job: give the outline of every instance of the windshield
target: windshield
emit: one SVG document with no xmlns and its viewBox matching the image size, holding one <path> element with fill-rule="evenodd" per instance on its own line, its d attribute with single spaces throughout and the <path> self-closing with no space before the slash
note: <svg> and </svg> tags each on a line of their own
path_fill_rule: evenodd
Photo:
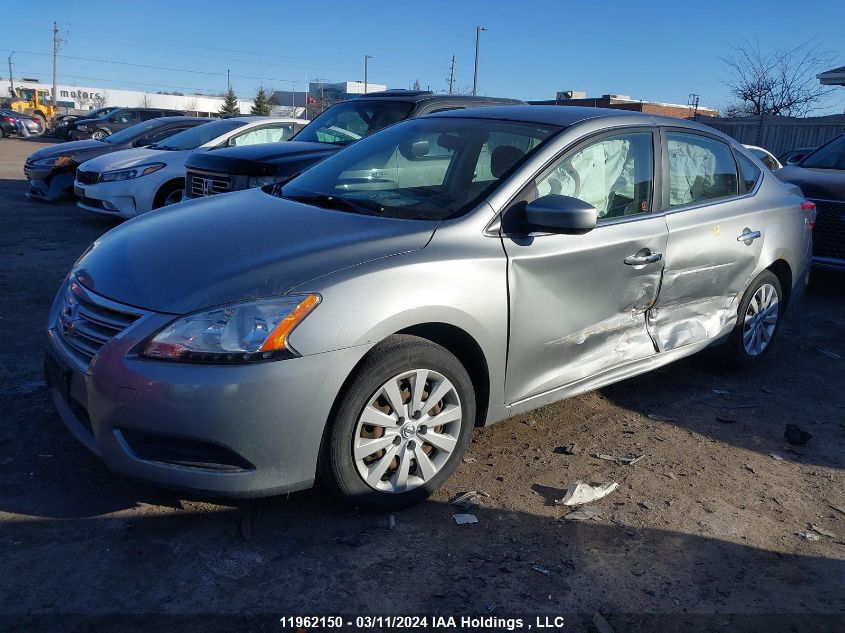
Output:
<svg viewBox="0 0 845 633">
<path fill-rule="evenodd" d="M 347 145 L 392 124 L 407 118 L 414 106 L 413 103 L 398 101 L 353 99 L 331 107 L 317 117 L 297 134 L 293 140 L 299 141 L 320 142 L 341 145 Z"/>
<path fill-rule="evenodd" d="M 146 134 L 150 131 L 160 126 L 160 122 L 154 119 L 131 126 L 108 136 L 102 140 L 105 142 L 115 144 L 122 144 L 133 140 Z"/>
<path fill-rule="evenodd" d="M 807 156 L 800 164 L 801 167 L 809 168 L 830 169 L 834 169 L 841 170 L 845 169 L 845 135 L 842 135 Z"/>
<path fill-rule="evenodd" d="M 288 183 L 273 190 L 275 195 L 342 211 L 373 214 L 396 218 L 442 220 L 472 208 L 546 140 L 562 128 L 554 126 L 476 118 L 434 117 L 408 120 L 366 139 L 318 164 Z"/>
<path fill-rule="evenodd" d="M 152 146 L 153 148 L 175 150 L 193 150 L 233 130 L 246 125 L 246 122 L 229 120 L 218 120 L 209 123 L 205 123 L 178 133 L 157 144 Z"/>
</svg>

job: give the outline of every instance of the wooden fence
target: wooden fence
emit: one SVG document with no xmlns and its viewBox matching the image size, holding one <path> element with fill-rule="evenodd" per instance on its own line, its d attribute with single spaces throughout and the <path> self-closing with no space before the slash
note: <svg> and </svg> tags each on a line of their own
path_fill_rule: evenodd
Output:
<svg viewBox="0 0 845 633">
<path fill-rule="evenodd" d="M 818 146 L 845 132 L 845 115 L 834 115 L 825 117 L 799 118 L 775 117 L 718 118 L 698 117 L 698 122 L 711 126 L 744 144 L 762 146 L 777 156 L 791 149 Z"/>
</svg>

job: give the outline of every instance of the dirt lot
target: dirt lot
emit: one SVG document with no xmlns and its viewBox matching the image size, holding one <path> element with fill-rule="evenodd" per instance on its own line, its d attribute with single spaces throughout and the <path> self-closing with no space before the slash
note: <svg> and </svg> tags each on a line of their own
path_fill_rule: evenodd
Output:
<svg viewBox="0 0 845 633">
<path fill-rule="evenodd" d="M 319 489 L 238 506 L 187 497 L 114 476 L 69 435 L 53 411 L 40 372 L 43 326 L 56 288 L 83 248 L 115 224 L 68 205 L 44 205 L 25 200 L 21 164 L 41 141 L 0 139 L 0 498 L 0 630 L 150 630 L 150 614 L 192 615 L 172 628 L 204 630 L 278 630 L 271 615 L 339 613 L 542 614 L 568 615 L 563 631 L 594 630 L 588 619 L 600 611 L 617 631 L 844 630 L 845 619 L 845 275 L 817 274 L 799 312 L 785 324 L 768 361 L 755 370 L 728 374 L 705 355 L 475 432 L 469 457 L 445 488 L 425 504 L 396 514 L 393 531 L 386 515 L 359 514 Z M 618 481 L 620 488 L 597 504 L 602 516 L 588 521 L 561 520 L 565 510 L 554 502 L 574 480 Z M 455 525 L 450 499 L 467 490 L 484 491 L 475 525 Z M 783 438 L 785 424 L 796 423 L 814 436 L 804 447 L 791 448 Z M 619 465 L 590 456 L 594 453 L 646 455 L 635 465 Z M 200 614 L 263 614 L 257 619 L 201 619 Z M 801 537 L 811 523 L 832 536 Z M 578 455 L 564 455 L 559 448 L 575 441 Z M 130 619 L 107 617 L 123 613 L 140 614 Z"/>
</svg>

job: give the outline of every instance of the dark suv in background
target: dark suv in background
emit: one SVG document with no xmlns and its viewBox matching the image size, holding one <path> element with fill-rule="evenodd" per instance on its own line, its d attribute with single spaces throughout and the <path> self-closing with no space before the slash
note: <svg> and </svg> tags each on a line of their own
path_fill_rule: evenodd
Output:
<svg viewBox="0 0 845 633">
<path fill-rule="evenodd" d="M 73 139 L 78 140 L 92 138 L 96 140 L 100 140 L 114 133 L 139 123 L 162 117 L 179 116 L 185 116 L 186 112 L 157 108 L 120 108 L 102 117 L 79 122 L 71 134 Z"/>
<path fill-rule="evenodd" d="M 845 133 L 808 154 L 796 164 L 789 165 L 775 172 L 779 179 L 799 186 L 806 197 L 817 205 L 817 217 L 813 235 L 813 264 L 820 267 L 841 269 L 845 271 Z"/>
<path fill-rule="evenodd" d="M 337 104 L 325 110 L 289 141 L 280 143 L 271 143 L 199 153 L 190 156 L 186 163 L 186 197 L 193 198 L 265 185 L 286 180 L 352 143 L 396 122 L 441 111 L 499 105 L 516 105 L 525 103 L 514 99 L 458 95 L 440 95 L 427 91 L 401 91 L 397 90 L 366 94 Z"/>
</svg>

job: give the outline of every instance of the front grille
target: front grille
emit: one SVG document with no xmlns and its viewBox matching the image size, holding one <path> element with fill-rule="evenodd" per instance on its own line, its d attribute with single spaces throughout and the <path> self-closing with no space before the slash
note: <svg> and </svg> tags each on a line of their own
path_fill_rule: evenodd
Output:
<svg viewBox="0 0 845 633">
<path fill-rule="evenodd" d="M 845 260 L 845 201 L 813 200 L 817 207 L 817 217 L 813 237 L 813 256 Z"/>
<path fill-rule="evenodd" d="M 100 176 L 99 172 L 86 171 L 78 170 L 76 176 L 77 181 L 81 184 L 87 185 L 91 185 L 96 184 L 99 180 Z"/>
<path fill-rule="evenodd" d="M 231 176 L 187 170 L 187 189 L 191 197 L 200 197 L 222 193 L 230 191 L 232 186 Z"/>
<path fill-rule="evenodd" d="M 134 323 L 141 315 L 128 310 L 118 309 L 111 303 L 84 289 L 77 280 L 73 280 L 68 287 L 60 310 L 57 330 L 68 350 L 82 368 L 86 369 L 101 347 Z"/>
<path fill-rule="evenodd" d="M 134 454 L 143 460 L 175 465 L 192 468 L 229 472 L 252 470 L 254 466 L 241 456 L 227 448 L 217 444 L 196 440 L 180 438 L 126 429 L 118 429 L 118 431 Z"/>
</svg>

